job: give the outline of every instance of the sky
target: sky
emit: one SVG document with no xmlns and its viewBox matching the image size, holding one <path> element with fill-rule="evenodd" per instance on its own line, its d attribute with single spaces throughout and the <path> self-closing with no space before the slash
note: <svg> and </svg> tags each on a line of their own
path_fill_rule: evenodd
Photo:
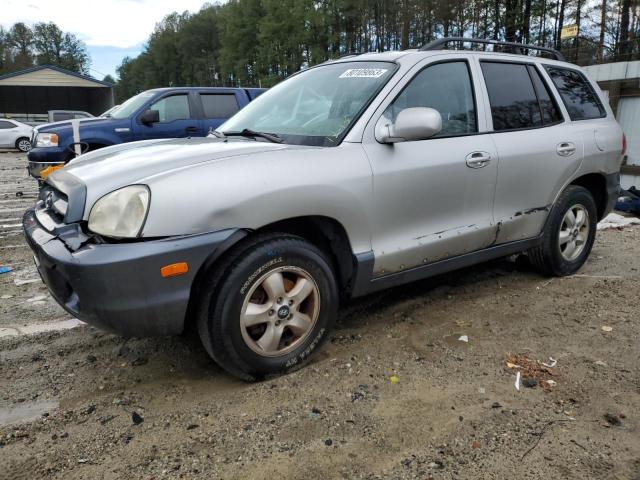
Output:
<svg viewBox="0 0 640 480">
<path fill-rule="evenodd" d="M 205 2 L 204 0 L 105 0 L 0 0 L 0 25 L 6 29 L 18 21 L 31 25 L 40 22 L 55 22 L 62 31 L 72 33 L 85 42 L 92 61 L 90 75 L 101 80 L 107 73 L 116 77 L 115 70 L 125 56 L 133 57 L 140 53 L 145 43 L 155 26 L 164 16 L 175 11 L 184 11 L 197 12 Z"/>
</svg>

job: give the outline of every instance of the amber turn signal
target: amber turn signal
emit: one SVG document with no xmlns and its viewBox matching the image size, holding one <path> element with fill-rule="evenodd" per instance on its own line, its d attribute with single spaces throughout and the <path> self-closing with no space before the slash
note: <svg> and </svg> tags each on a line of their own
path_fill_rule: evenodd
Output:
<svg viewBox="0 0 640 480">
<path fill-rule="evenodd" d="M 188 264 L 185 262 L 179 262 L 162 267 L 160 270 L 162 277 L 168 277 L 177 276 L 185 274 L 189 271 Z"/>
</svg>

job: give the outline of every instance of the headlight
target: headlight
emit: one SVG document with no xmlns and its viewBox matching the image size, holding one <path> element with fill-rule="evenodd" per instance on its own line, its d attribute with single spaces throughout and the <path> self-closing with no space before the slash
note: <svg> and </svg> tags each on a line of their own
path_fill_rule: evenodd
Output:
<svg viewBox="0 0 640 480">
<path fill-rule="evenodd" d="M 89 216 L 88 227 L 92 232 L 102 235 L 119 238 L 131 238 L 138 237 L 142 230 L 148 210 L 150 194 L 148 187 L 143 185 L 131 185 L 112 192 L 99 199 L 93 206 Z"/>
<path fill-rule="evenodd" d="M 58 135 L 54 133 L 38 133 L 36 137 L 36 147 L 58 147 Z"/>
</svg>

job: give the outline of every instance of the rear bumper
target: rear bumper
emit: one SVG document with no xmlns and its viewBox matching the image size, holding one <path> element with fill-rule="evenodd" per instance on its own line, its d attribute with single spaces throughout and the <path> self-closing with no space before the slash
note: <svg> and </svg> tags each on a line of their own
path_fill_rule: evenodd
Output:
<svg viewBox="0 0 640 480">
<path fill-rule="evenodd" d="M 606 175 L 606 202 L 604 211 L 602 217 L 603 218 L 610 213 L 613 209 L 620 195 L 621 188 L 620 183 L 620 173 L 614 173 Z"/>
<path fill-rule="evenodd" d="M 87 244 L 74 250 L 78 243 L 72 228 L 58 235 L 48 232 L 39 224 L 34 209 L 29 209 L 23 217 L 23 228 L 29 245 L 33 251 L 39 273 L 56 301 L 72 315 L 94 326 L 125 336 L 148 336 L 180 334 L 183 330 L 190 296 L 195 277 L 203 264 L 214 259 L 231 244 L 246 235 L 243 230 L 229 229 L 211 233 L 139 242 L 111 244 Z M 188 262 L 189 272 L 180 276 L 164 278 L 159 274 L 162 266 L 179 262 Z M 88 238 L 78 231 L 77 237 Z"/>
</svg>

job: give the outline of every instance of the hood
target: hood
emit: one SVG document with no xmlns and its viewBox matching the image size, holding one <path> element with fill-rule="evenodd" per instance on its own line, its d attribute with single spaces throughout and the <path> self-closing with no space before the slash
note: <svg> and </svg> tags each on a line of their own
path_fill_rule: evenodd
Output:
<svg viewBox="0 0 640 480">
<path fill-rule="evenodd" d="M 197 138 L 150 140 L 127 143 L 104 148 L 81 156 L 65 165 L 64 171 L 71 174 L 85 184 L 89 193 L 107 193 L 121 187 L 136 183 L 144 183 L 152 177 L 206 162 L 218 161 L 224 159 L 270 151 L 302 147 L 241 139 L 232 139 L 228 140 L 206 137 Z M 55 171 L 51 176 L 55 178 Z"/>
<path fill-rule="evenodd" d="M 58 130 L 58 129 L 67 128 L 71 129 L 72 123 L 71 125 L 72 120 L 63 120 L 61 121 L 53 122 L 40 125 L 34 128 L 39 132 L 50 132 Z M 88 125 L 94 126 L 108 125 L 116 121 L 115 119 L 100 117 L 95 117 L 91 118 L 87 118 L 77 119 L 85 128 Z"/>
</svg>

